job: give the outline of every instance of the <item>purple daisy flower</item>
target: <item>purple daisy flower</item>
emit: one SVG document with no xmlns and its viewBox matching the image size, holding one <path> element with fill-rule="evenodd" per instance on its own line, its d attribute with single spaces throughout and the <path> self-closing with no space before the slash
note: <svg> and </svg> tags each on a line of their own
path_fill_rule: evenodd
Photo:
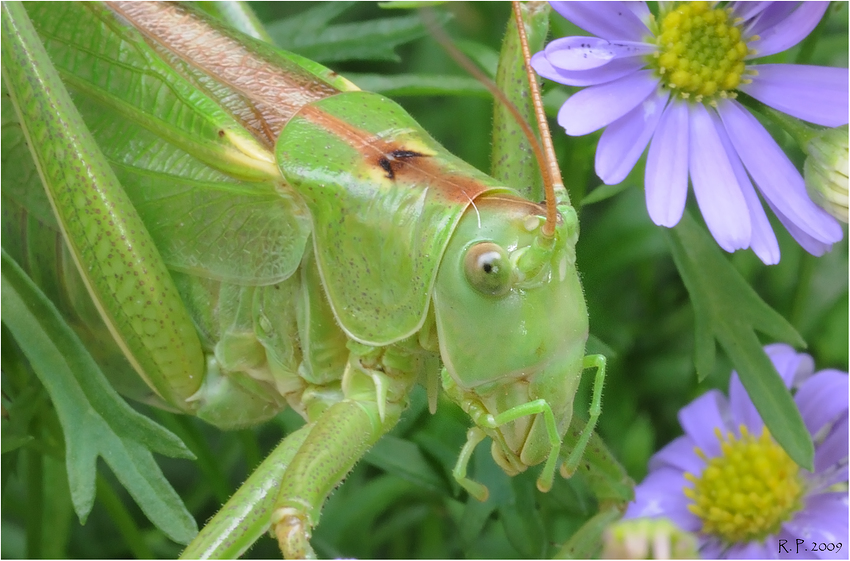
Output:
<svg viewBox="0 0 850 561">
<path fill-rule="evenodd" d="M 645 180 L 648 214 L 657 225 L 675 227 L 683 214 L 690 177 L 698 204 L 708 228 L 721 247 L 729 252 L 750 247 L 766 265 L 778 263 L 780 256 L 778 244 L 754 185 L 783 225 L 806 251 L 820 256 L 844 235 L 838 222 L 809 199 L 801 174 L 756 118 L 735 99 L 740 91 L 771 107 L 805 121 L 832 128 L 848 123 L 848 69 L 784 64 L 750 65 L 752 59 L 781 52 L 798 43 L 814 29 L 828 7 L 828 2 L 733 2 L 724 7 L 704 2 L 662 3 L 657 21 L 644 2 L 550 2 L 561 15 L 597 37 L 568 37 L 556 40 L 532 58 L 532 66 L 542 77 L 571 86 L 589 86 L 568 98 L 557 119 L 569 135 L 584 135 L 605 127 L 596 152 L 596 173 L 607 185 L 623 182 L 649 144 Z"/>
<path fill-rule="evenodd" d="M 847 558 L 848 538 L 848 374 L 835 370 L 823 370 L 815 373 L 812 358 L 782 343 L 764 347 L 786 385 L 796 390 L 794 400 L 815 443 L 814 474 L 800 469 L 771 438 L 736 373 L 731 378 L 728 399 L 718 390 L 709 391 L 681 410 L 678 418 L 685 432 L 652 457 L 649 464 L 650 473 L 636 489 L 636 500 L 630 504 L 625 518 L 667 517 L 682 529 L 697 533 L 701 557 L 706 558 Z M 805 540 L 799 549 L 797 539 Z"/>
</svg>

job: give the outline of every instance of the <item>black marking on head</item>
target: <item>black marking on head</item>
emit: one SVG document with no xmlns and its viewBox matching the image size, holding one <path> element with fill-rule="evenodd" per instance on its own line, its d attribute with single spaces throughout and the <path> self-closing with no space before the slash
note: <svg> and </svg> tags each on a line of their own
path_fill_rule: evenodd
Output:
<svg viewBox="0 0 850 561">
<path fill-rule="evenodd" d="M 410 159 L 423 156 L 423 154 L 414 151 L 401 149 L 396 149 L 382 156 L 378 160 L 378 165 L 387 172 L 386 178 L 390 179 L 394 179 L 396 173 L 399 169 L 401 164 Z"/>
<path fill-rule="evenodd" d="M 395 159 L 401 160 L 408 159 L 418 157 L 422 157 L 422 154 L 414 151 L 406 150 L 395 150 L 389 154 Z"/>
<path fill-rule="evenodd" d="M 381 168 L 385 170 L 387 174 L 386 177 L 389 179 L 394 179 L 394 172 L 391 163 L 389 159 L 385 157 L 381 157 L 378 161 Z"/>
</svg>

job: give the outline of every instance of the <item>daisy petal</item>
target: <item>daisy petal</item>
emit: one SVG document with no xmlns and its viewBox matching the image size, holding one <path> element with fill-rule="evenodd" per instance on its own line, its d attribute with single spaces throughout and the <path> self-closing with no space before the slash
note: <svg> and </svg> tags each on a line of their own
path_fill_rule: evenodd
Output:
<svg viewBox="0 0 850 561">
<path fill-rule="evenodd" d="M 641 484 L 635 488 L 635 501 L 629 504 L 624 518 L 656 517 L 663 516 L 675 521 L 678 526 L 687 531 L 697 531 L 701 526 L 701 522 L 698 517 L 689 511 L 687 507 L 689 500 L 684 494 L 683 488 L 692 486 L 690 482 L 685 479 L 681 471 L 669 468 L 663 468 L 648 475 Z"/>
<path fill-rule="evenodd" d="M 719 390 L 710 390 L 680 410 L 678 414 L 678 419 L 686 435 L 690 437 L 696 447 L 700 448 L 709 458 L 720 455 L 721 451 L 719 442 L 714 429 L 719 428 L 724 435 L 727 430 L 726 418 L 728 411 L 728 404 L 725 397 Z"/>
<path fill-rule="evenodd" d="M 533 54 L 530 62 L 532 67 L 539 76 L 553 81 L 560 82 L 559 78 L 558 71 L 546 58 L 545 51 Z"/>
<path fill-rule="evenodd" d="M 742 1 L 738 2 L 734 2 L 729 5 L 732 9 L 735 17 L 739 17 L 746 22 L 759 14 L 774 2 L 767 1 Z"/>
<path fill-rule="evenodd" d="M 644 102 L 606 128 L 599 141 L 595 159 L 596 174 L 607 184 L 612 185 L 622 182 L 632 169 L 644 150 L 655 130 L 669 96 L 669 90 L 657 90 L 654 95 L 650 95 Z"/>
<path fill-rule="evenodd" d="M 836 425 L 824 441 L 816 450 L 814 464 L 816 474 L 830 479 L 821 483 L 826 486 L 838 482 L 847 482 L 848 478 L 848 419 L 845 415 Z"/>
<path fill-rule="evenodd" d="M 748 27 L 745 31 L 745 36 L 759 35 L 763 32 L 778 24 L 790 15 L 796 7 L 797 2 L 768 2 L 768 6 L 761 10 L 756 17 L 752 19 Z"/>
<path fill-rule="evenodd" d="M 554 1 L 550 3 L 554 9 L 564 17 L 577 26 L 599 37 L 612 40 L 626 39 L 636 41 L 640 41 L 651 35 L 646 25 L 630 6 L 631 2 L 579 2 Z"/>
<path fill-rule="evenodd" d="M 811 548 L 812 542 L 821 543 L 842 543 L 846 548 L 848 541 L 848 504 L 846 491 L 812 496 L 807 499 L 805 508 L 801 511 L 791 520 L 783 524 L 784 529 L 792 535 L 806 540 L 806 547 Z M 847 551 L 833 552 L 819 551 L 811 552 L 822 559 L 847 559 Z"/>
<path fill-rule="evenodd" d="M 719 539 L 712 537 L 699 536 L 704 540 L 699 549 L 700 558 L 705 559 L 718 559 L 723 558 L 726 547 Z"/>
<path fill-rule="evenodd" d="M 546 58 L 545 51 L 533 55 L 531 62 L 532 66 L 539 75 L 550 80 L 566 85 L 582 87 L 602 84 L 610 82 L 636 72 L 645 66 L 645 62 L 639 57 L 618 58 L 601 67 L 583 71 L 568 71 L 553 66 Z"/>
<path fill-rule="evenodd" d="M 798 353 L 789 345 L 781 343 L 775 343 L 764 347 L 765 352 L 771 360 L 784 383 L 786 387 L 791 388 L 794 381 L 801 378 L 810 376 L 814 371 L 814 362 L 811 356 L 804 353 Z"/>
<path fill-rule="evenodd" d="M 738 85 L 738 89 L 775 109 L 806 121 L 829 127 L 837 127 L 848 123 L 848 68 L 782 64 L 763 64 L 756 67 L 758 74 L 752 77 L 752 83 Z"/>
<path fill-rule="evenodd" d="M 828 7 L 829 2 L 821 2 L 807 1 L 801 3 L 795 10 L 782 20 L 758 33 L 760 39 L 748 43 L 748 47 L 755 50 L 757 54 L 748 56 L 747 58 L 763 57 L 786 50 L 798 43 L 811 33 L 823 16 Z"/>
<path fill-rule="evenodd" d="M 652 472 L 663 467 L 675 468 L 684 472 L 689 472 L 697 476 L 700 474 L 705 466 L 705 462 L 695 453 L 693 441 L 685 435 L 674 440 L 652 456 L 648 465 L 649 472 Z"/>
<path fill-rule="evenodd" d="M 558 113 L 558 122 L 570 136 L 579 136 L 593 132 L 611 123 L 626 114 L 650 96 L 655 90 L 659 81 L 650 70 L 643 70 L 613 82 L 584 89 L 571 96 L 564 104 Z"/>
<path fill-rule="evenodd" d="M 654 223 L 661 226 L 674 227 L 682 217 L 687 197 L 688 181 L 688 148 L 689 124 L 687 103 L 674 99 L 665 109 L 652 140 L 647 157 L 645 182 L 648 214 Z"/>
<path fill-rule="evenodd" d="M 769 206 L 776 216 L 798 244 L 809 253 L 818 257 L 831 250 L 833 243 L 825 243 L 810 235 L 795 224 L 792 220 L 787 217 L 772 204 L 770 200 L 767 200 Z"/>
<path fill-rule="evenodd" d="M 650 11 L 646 3 L 642 1 L 628 1 L 623 4 L 634 13 L 641 21 L 645 23 L 649 21 L 652 16 Z"/>
<path fill-rule="evenodd" d="M 734 425 L 734 432 L 740 437 L 740 431 L 739 427 L 743 424 L 751 434 L 758 436 L 761 434 L 764 424 L 752 401 L 743 386 L 737 373 L 734 370 L 730 379 L 729 390 L 729 405 Z"/>
<path fill-rule="evenodd" d="M 719 245 L 729 253 L 750 246 L 751 225 L 745 200 L 729 162 L 729 158 L 719 138 L 717 130 L 706 108 L 701 104 L 690 104 L 689 109 L 690 126 L 689 137 L 689 170 L 697 201 L 708 228 Z"/>
<path fill-rule="evenodd" d="M 582 71 L 597 68 L 605 65 L 615 59 L 633 57 L 648 54 L 657 50 L 658 46 L 645 43 L 622 41 L 613 42 L 596 37 L 589 37 L 573 36 L 551 41 L 545 48 L 546 57 L 551 64 L 557 68 L 568 71 Z"/>
<path fill-rule="evenodd" d="M 724 558 L 735 559 L 777 559 L 778 555 L 774 550 L 773 543 L 769 548 L 767 542 L 762 542 L 752 541 L 745 543 L 737 543 L 730 546 L 724 554 Z"/>
<path fill-rule="evenodd" d="M 810 200 L 806 192 L 803 178 L 782 150 L 758 121 L 736 101 L 720 100 L 718 104 L 718 111 L 727 132 L 746 169 L 768 202 L 781 213 L 808 234 L 825 243 L 835 243 L 843 237 L 842 229 L 838 222 Z"/>
<path fill-rule="evenodd" d="M 846 417 L 848 410 L 848 374 L 837 370 L 824 370 L 817 373 L 806 381 L 799 389 L 794 398 L 803 419 L 809 432 L 814 435 L 827 423 L 833 421 L 842 415 Z"/>
<path fill-rule="evenodd" d="M 766 265 L 773 265 L 778 263 L 780 259 L 780 253 L 778 242 L 759 198 L 753 186 L 718 117 L 715 113 L 710 112 L 725 150 L 729 156 L 729 160 L 747 204 L 752 227 L 750 247 Z"/>
</svg>

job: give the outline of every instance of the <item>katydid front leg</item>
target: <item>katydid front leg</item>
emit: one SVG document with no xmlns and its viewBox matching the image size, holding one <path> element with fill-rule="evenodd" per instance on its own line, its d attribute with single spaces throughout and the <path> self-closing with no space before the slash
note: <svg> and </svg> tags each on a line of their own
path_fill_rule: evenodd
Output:
<svg viewBox="0 0 850 561">
<path fill-rule="evenodd" d="M 395 345 L 366 356 L 352 352 L 342 382 L 345 399 L 331 406 L 319 415 L 283 476 L 272 516 L 272 527 L 285 558 L 316 558 L 310 543 L 312 528 L 317 524 L 322 506 L 328 495 L 372 446 L 396 424 L 407 403 L 407 396 L 419 374 L 415 358 Z M 388 365 L 408 362 L 411 367 L 401 370 Z M 365 346 L 352 344 L 356 348 Z"/>
<path fill-rule="evenodd" d="M 453 471 L 453 475 L 460 485 L 478 500 L 487 501 L 488 491 L 486 487 L 466 477 L 468 463 L 475 448 L 486 436 L 491 436 L 501 443 L 501 435 L 494 430 L 522 417 L 542 414 L 551 450 L 537 483 L 538 489 L 542 492 L 548 492 L 551 488 L 555 470 L 562 444 L 551 407 L 543 398 L 522 404 L 494 416 L 472 400 L 463 399 L 462 406 L 476 425 L 467 432 L 467 441 L 463 448 Z M 566 478 L 572 475 L 583 456 L 601 411 L 601 397 L 604 384 L 606 358 L 601 355 L 586 355 L 582 363 L 584 368 L 596 368 L 589 421 L 582 430 L 568 457 L 561 466 L 561 472 Z M 449 377 L 444 373 L 444 378 L 449 393 L 455 392 Z"/>
<path fill-rule="evenodd" d="M 561 473 L 566 478 L 572 476 L 581 460 L 601 412 L 601 406 L 602 390 L 604 386 L 605 370 L 607 359 L 602 355 L 586 355 L 583 361 L 583 368 L 596 368 L 596 374 L 594 380 L 591 404 L 589 410 L 589 419 L 581 433 L 577 443 L 566 460 L 561 466 Z"/>
</svg>

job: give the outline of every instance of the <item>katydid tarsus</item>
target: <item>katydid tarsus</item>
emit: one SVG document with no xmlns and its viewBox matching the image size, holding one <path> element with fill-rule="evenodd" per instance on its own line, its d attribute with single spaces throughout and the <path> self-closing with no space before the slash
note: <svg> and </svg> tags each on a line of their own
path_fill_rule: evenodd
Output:
<svg viewBox="0 0 850 561">
<path fill-rule="evenodd" d="M 515 171 L 495 170 L 496 180 L 460 161 L 435 142 L 398 104 L 362 90 L 324 67 L 250 38 L 190 8 L 177 5 L 117 2 L 109 4 L 3 5 L 3 78 L 38 174 L 17 186 L 3 183 L 4 198 L 18 206 L 4 215 L 4 247 L 55 302 L 91 334 L 108 334 L 115 343 L 91 351 L 106 369 L 134 371 L 146 382 L 121 388 L 135 399 L 197 416 L 221 428 L 240 428 L 262 422 L 291 406 L 308 422 L 285 440 L 189 547 L 184 556 L 222 557 L 241 554 L 270 524 L 286 557 L 311 557 L 310 535 L 326 498 L 369 448 L 398 422 L 414 384 L 424 382 L 435 407 L 438 386 L 471 417 L 473 423 L 452 475 L 474 497 L 484 501 L 488 489 L 465 475 L 473 450 L 485 438 L 491 439 L 493 460 L 510 476 L 542 463 L 537 488 L 549 491 L 559 462 L 565 475 L 579 466 L 599 412 L 605 358 L 584 355 L 589 323 L 574 258 L 579 223 L 562 185 L 546 201 L 552 211 L 519 197 L 508 180 Z M 570 431 L 575 390 L 585 368 L 595 368 L 594 405 L 588 425 Z M 38 252 L 60 256 L 50 270 L 34 271 Z M 15 198 L 40 181 L 50 203 L 32 194 Z M 14 320 L 3 318 L 15 335 Z M 619 502 L 602 495 L 604 505 Z"/>
</svg>

